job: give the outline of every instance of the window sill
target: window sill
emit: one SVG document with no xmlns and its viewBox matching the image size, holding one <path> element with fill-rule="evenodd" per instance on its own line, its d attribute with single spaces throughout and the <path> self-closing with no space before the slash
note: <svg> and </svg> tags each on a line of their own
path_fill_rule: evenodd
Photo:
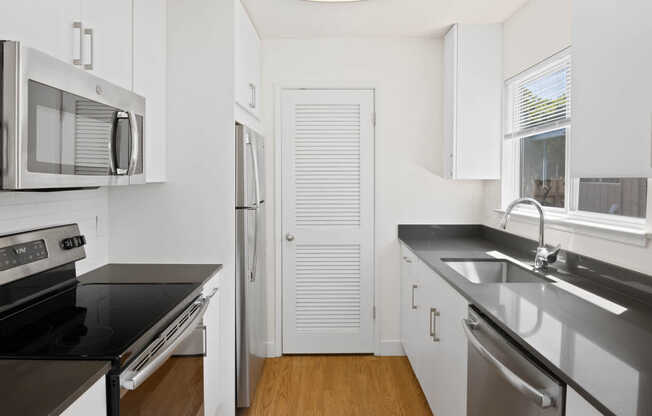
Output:
<svg viewBox="0 0 652 416">
<path fill-rule="evenodd" d="M 583 218 L 570 215 L 551 212 L 545 212 L 545 218 L 546 228 L 554 229 L 559 231 L 587 236 L 640 247 L 646 247 L 652 234 L 646 230 L 644 224 L 608 224 L 590 221 Z M 538 213 L 533 210 L 520 209 L 512 211 L 510 218 L 511 220 L 530 224 L 538 224 L 539 218 Z M 504 214 L 505 209 L 495 209 L 494 212 Z"/>
</svg>

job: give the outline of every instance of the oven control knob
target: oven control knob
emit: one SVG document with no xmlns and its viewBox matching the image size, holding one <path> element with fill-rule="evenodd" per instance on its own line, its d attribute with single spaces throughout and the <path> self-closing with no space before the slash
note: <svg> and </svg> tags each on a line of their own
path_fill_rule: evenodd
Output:
<svg viewBox="0 0 652 416">
<path fill-rule="evenodd" d="M 63 250 L 69 250 L 71 249 L 80 247 L 85 245 L 86 241 L 85 236 L 81 235 L 77 236 L 62 239 L 60 242 L 60 245 Z"/>
</svg>

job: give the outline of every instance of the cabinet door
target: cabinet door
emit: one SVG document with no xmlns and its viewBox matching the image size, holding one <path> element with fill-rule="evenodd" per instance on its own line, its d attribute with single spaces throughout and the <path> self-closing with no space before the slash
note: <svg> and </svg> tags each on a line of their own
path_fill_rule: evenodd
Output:
<svg viewBox="0 0 652 416">
<path fill-rule="evenodd" d="M 134 50 L 133 83 L 133 90 L 146 98 L 146 116 L 145 135 L 146 139 L 145 154 L 145 169 L 147 182 L 162 182 L 166 180 L 167 145 L 166 134 L 166 29 L 167 9 L 165 0 L 139 0 L 134 2 L 133 45 Z"/>
<path fill-rule="evenodd" d="M 221 360 L 220 353 L 220 293 L 217 287 L 219 276 L 215 276 L 205 285 L 204 294 L 210 293 L 217 288 L 218 292 L 211 299 L 209 306 L 205 314 L 203 322 L 206 328 L 206 355 L 203 360 L 204 388 L 204 407 L 205 415 L 216 415 L 220 406 L 223 372 L 220 367 Z"/>
<path fill-rule="evenodd" d="M 411 270 L 413 262 L 413 256 L 405 246 L 401 245 L 400 273 L 401 275 L 401 297 L 400 308 L 401 330 L 401 344 L 408 359 L 412 361 L 414 358 L 409 343 L 411 326 L 413 282 L 411 276 Z"/>
<path fill-rule="evenodd" d="M 451 179 L 455 176 L 454 166 L 455 162 L 456 125 L 457 103 L 457 79 L 458 57 L 458 25 L 454 25 L 446 35 L 444 41 L 444 75 L 443 73 L 444 84 L 443 88 L 444 92 L 443 110 L 444 112 L 443 124 L 444 140 L 443 144 L 444 158 L 443 165 L 444 173 L 444 177 Z"/>
<path fill-rule="evenodd" d="M 245 9 L 239 1 L 236 1 L 236 17 L 235 21 L 236 27 L 235 66 L 236 70 L 235 75 L 235 97 L 236 103 L 256 117 L 259 117 L 260 99 L 260 74 L 261 76 L 260 40 L 256 31 Z"/>
<path fill-rule="evenodd" d="M 444 177 L 455 179 L 499 179 L 500 175 L 503 73 L 502 64 L 502 24 L 464 25 L 457 24 L 446 34 L 444 46 Z"/>
<path fill-rule="evenodd" d="M 432 411 L 435 415 L 440 416 L 441 412 L 442 400 L 447 400 L 436 388 L 436 381 L 439 364 L 441 357 L 441 346 L 436 333 L 437 317 L 439 295 L 430 268 L 422 262 L 418 262 L 417 273 L 420 277 L 421 281 L 420 291 L 417 298 L 420 305 L 417 318 L 415 319 L 417 336 L 419 368 L 417 374 L 420 384 Z"/>
<path fill-rule="evenodd" d="M 83 52 L 83 59 L 86 69 L 98 76 L 127 89 L 132 89 L 132 0 L 83 0 L 81 11 L 84 31 Z"/>
<path fill-rule="evenodd" d="M 437 396 L 437 416 L 454 416 L 466 414 L 467 372 L 467 341 L 463 331 L 461 321 L 467 316 L 468 302 L 452 286 L 435 272 L 431 271 L 436 294 L 437 308 L 439 315 L 436 320 L 435 331 L 438 341 L 438 353 L 434 361 L 432 372 L 434 376 L 433 388 Z"/>
<path fill-rule="evenodd" d="M 80 31 L 73 29 L 73 22 L 80 20 L 81 0 L 23 0 L 10 2 L 5 0 L 0 15 L 0 39 L 21 41 L 27 46 L 32 47 L 72 64 L 74 58 L 79 58 L 80 38 Z"/>
<path fill-rule="evenodd" d="M 105 416 L 107 412 L 106 385 L 106 377 L 102 377 L 96 382 L 73 403 L 61 413 L 61 416 Z"/>
<path fill-rule="evenodd" d="M 565 416 L 601 416 L 602 414 L 589 403 L 573 389 L 567 385 Z"/>
<path fill-rule="evenodd" d="M 652 91 L 652 55 L 650 51 L 652 4 L 649 0 L 633 0 L 624 2 L 581 0 L 573 0 L 571 4 L 572 10 L 572 153 L 571 177 L 652 177 L 652 107 L 649 102 Z"/>
</svg>

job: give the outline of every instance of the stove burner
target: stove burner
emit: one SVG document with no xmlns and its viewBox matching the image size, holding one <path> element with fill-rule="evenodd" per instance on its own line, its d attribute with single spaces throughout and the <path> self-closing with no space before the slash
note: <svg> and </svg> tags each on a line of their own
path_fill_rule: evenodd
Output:
<svg viewBox="0 0 652 416">
<path fill-rule="evenodd" d="M 56 345 L 64 347 L 74 347 L 80 344 L 83 338 L 84 345 L 93 346 L 100 344 L 105 344 L 107 340 L 113 336 L 115 332 L 111 327 L 98 327 L 88 328 L 85 326 L 80 326 L 71 331 L 61 335 L 55 341 Z"/>
</svg>

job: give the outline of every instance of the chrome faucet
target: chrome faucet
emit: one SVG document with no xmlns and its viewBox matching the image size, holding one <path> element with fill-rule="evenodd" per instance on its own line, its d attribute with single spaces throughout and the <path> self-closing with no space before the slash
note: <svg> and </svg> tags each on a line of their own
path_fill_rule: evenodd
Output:
<svg viewBox="0 0 652 416">
<path fill-rule="evenodd" d="M 539 237 L 534 264 L 534 270 L 540 270 L 545 269 L 550 264 L 555 263 L 561 248 L 560 245 L 551 250 L 546 247 L 544 241 L 544 214 L 543 209 L 540 203 L 534 199 L 530 198 L 520 198 L 511 202 L 506 209 L 505 213 L 500 223 L 501 229 L 506 229 L 512 210 L 516 205 L 523 204 L 533 205 L 537 209 L 539 216 Z"/>
</svg>

